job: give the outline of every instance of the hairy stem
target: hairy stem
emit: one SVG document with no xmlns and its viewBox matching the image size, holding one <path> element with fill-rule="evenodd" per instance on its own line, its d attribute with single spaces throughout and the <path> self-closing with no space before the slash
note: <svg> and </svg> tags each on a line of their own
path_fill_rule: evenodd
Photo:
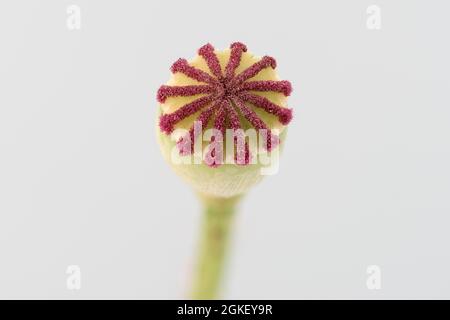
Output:
<svg viewBox="0 0 450 320">
<path fill-rule="evenodd" d="M 216 198 L 200 196 L 204 208 L 198 259 L 194 275 L 191 298 L 196 299 L 215 299 L 217 296 L 222 277 L 228 242 L 233 219 L 237 204 L 241 196 L 229 198 Z"/>
</svg>

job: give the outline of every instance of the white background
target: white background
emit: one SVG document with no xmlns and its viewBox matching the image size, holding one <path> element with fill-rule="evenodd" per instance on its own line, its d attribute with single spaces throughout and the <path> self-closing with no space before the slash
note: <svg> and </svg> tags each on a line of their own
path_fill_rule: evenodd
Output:
<svg viewBox="0 0 450 320">
<path fill-rule="evenodd" d="M 277 58 L 279 76 L 292 82 L 295 89 L 289 101 L 294 113 L 278 175 L 268 177 L 247 196 L 235 221 L 235 229 L 223 298 L 450 298 L 450 233 L 450 141 L 450 73 L 448 32 L 450 28 L 449 1 L 224 1 L 29 1 L 2 1 L 0 19 L 0 298 L 184 298 L 189 284 L 201 209 L 189 187 L 173 174 L 161 157 L 155 137 L 156 89 L 168 80 L 170 64 L 180 57 L 191 58 L 199 47 L 209 41 L 217 48 L 226 48 L 233 41 L 245 42 L 252 52 Z M 382 272 L 382 290 L 367 290 L 367 266 L 379 265 Z M 82 290 L 67 290 L 67 266 L 79 265 L 82 273 Z M 381 30 L 366 29 L 367 6 L 375 4 L 381 8 Z M 73 3 L 81 8 L 81 30 L 68 30 L 66 8 Z"/>
</svg>

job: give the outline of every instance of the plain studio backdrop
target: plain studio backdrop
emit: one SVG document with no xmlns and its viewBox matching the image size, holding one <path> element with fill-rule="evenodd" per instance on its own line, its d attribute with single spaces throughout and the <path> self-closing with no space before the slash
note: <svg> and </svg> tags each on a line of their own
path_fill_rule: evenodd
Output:
<svg viewBox="0 0 450 320">
<path fill-rule="evenodd" d="M 168 80 L 170 65 L 179 57 L 192 58 L 199 47 L 208 42 L 221 50 L 236 40 L 244 43 L 257 55 L 271 55 L 277 59 L 279 76 L 292 82 L 294 91 L 288 102 L 294 111 L 278 174 L 268 177 L 248 194 L 236 218 L 231 254 L 227 266 L 223 298 L 450 298 L 450 169 L 450 48 L 448 40 L 450 6 L 448 1 L 233 1 L 31 1 L 2 1 L 0 16 L 0 298 L 184 298 L 188 288 L 200 220 L 200 207 L 192 191 L 163 162 L 155 137 L 156 89 Z M 81 271 L 81 289 L 66 286 L 73 270 Z M 73 13 L 80 10 L 80 29 L 73 29 Z M 381 287 L 370 285 L 375 272 Z"/>
</svg>

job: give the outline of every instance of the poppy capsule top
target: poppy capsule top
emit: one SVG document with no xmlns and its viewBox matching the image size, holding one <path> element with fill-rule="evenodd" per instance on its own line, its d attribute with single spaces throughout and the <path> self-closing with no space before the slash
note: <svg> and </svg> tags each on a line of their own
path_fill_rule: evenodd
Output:
<svg viewBox="0 0 450 320">
<path fill-rule="evenodd" d="M 184 59 L 179 59 L 170 67 L 173 74 L 167 84 L 161 86 L 157 92 L 157 100 L 160 104 L 158 124 L 158 136 L 166 159 L 173 159 L 173 148 L 177 149 L 180 156 L 185 157 L 193 156 L 198 145 L 203 163 L 194 163 L 183 160 L 184 165 L 172 165 L 175 170 L 193 184 L 195 188 L 201 192 L 218 196 L 229 196 L 245 192 L 252 185 L 260 180 L 258 156 L 261 152 L 271 152 L 281 144 L 285 135 L 285 127 L 292 120 L 292 110 L 287 105 L 287 98 L 292 90 L 291 82 L 279 79 L 275 71 L 276 61 L 271 56 L 258 57 L 248 52 L 244 44 L 237 42 L 232 44 L 228 50 L 216 51 L 211 44 L 204 45 L 197 51 L 198 55 L 190 62 Z M 263 150 L 251 147 L 246 133 L 250 130 L 256 130 L 259 143 Z M 208 129 L 215 131 L 210 140 L 211 144 L 206 146 L 204 135 Z M 224 156 L 229 149 L 233 154 Z M 233 138 L 228 141 L 225 137 Z"/>
</svg>

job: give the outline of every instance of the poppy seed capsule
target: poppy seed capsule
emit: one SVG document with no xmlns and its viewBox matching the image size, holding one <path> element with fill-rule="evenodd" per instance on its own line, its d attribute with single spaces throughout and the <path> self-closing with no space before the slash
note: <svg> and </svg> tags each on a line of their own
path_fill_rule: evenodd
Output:
<svg viewBox="0 0 450 320">
<path fill-rule="evenodd" d="M 192 60 L 179 59 L 171 66 L 172 76 L 166 85 L 162 85 L 157 92 L 157 100 L 159 104 L 159 116 L 157 126 L 157 134 L 163 155 L 175 172 L 193 186 L 196 191 L 207 196 L 227 198 L 245 193 L 263 177 L 265 169 L 278 160 L 272 156 L 277 155 L 286 135 L 286 125 L 292 120 L 292 109 L 287 107 L 287 98 L 292 90 L 290 82 L 279 80 L 275 70 L 276 60 L 270 56 L 258 57 L 248 52 L 246 46 L 238 42 L 232 44 L 228 50 L 217 51 L 209 43 L 198 49 L 198 55 Z"/>
</svg>

